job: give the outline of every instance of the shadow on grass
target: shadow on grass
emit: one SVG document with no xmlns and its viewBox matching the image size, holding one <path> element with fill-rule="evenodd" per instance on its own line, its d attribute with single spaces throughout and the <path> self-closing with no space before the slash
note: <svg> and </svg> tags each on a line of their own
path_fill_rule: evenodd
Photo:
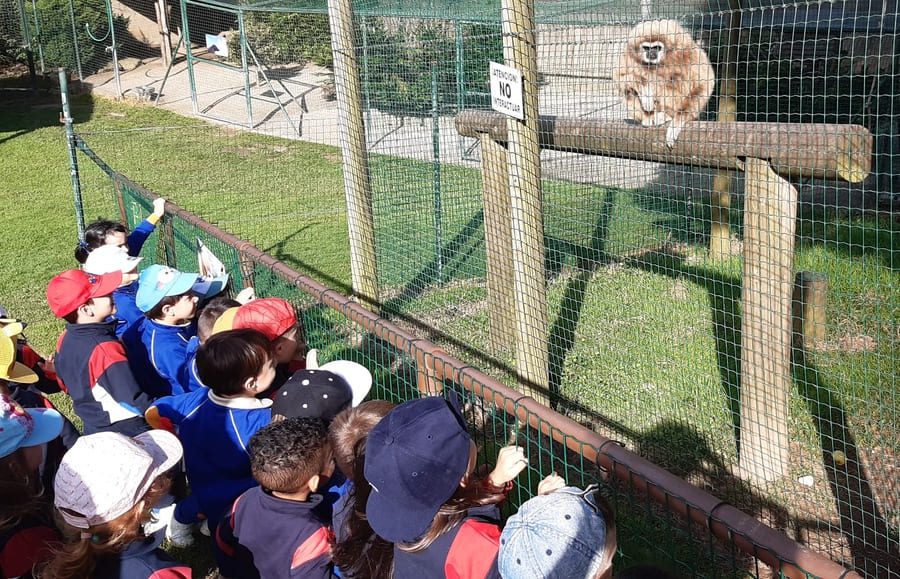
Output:
<svg viewBox="0 0 900 579">
<path fill-rule="evenodd" d="M 0 146 L 39 129 L 51 127 L 61 127 L 60 118 L 62 107 L 58 89 L 53 89 L 49 84 L 45 88 L 33 93 L 28 90 L 20 91 L 0 90 L 0 132 L 8 133 L 0 137 Z M 92 119 L 94 108 L 94 99 L 88 94 L 73 96 L 70 101 L 72 115 L 78 124 Z"/>
<path fill-rule="evenodd" d="M 590 238 L 591 242 L 587 251 L 576 252 L 576 268 L 578 272 L 568 283 L 559 310 L 559 314 L 549 330 L 549 382 L 551 407 L 556 408 L 561 393 L 562 377 L 565 361 L 575 344 L 575 339 L 583 306 L 585 293 L 595 270 L 609 260 L 606 250 L 609 234 L 610 220 L 616 200 L 616 192 L 610 189 L 605 196 L 601 210 Z M 562 263 L 562 260 L 547 259 L 551 263 Z"/>
<path fill-rule="evenodd" d="M 848 426 L 844 409 L 840 399 L 825 382 L 818 370 L 811 362 L 802 347 L 795 347 L 793 351 L 793 372 L 798 391 L 806 403 L 815 425 L 821 449 L 822 459 L 840 520 L 841 530 L 849 545 L 856 569 L 872 577 L 889 576 L 891 572 L 900 569 L 900 553 L 898 549 L 898 534 L 896 529 L 892 529 L 884 517 L 874 495 L 854 437 Z M 844 465 L 834 458 L 834 451 L 843 452 L 846 459 Z"/>
</svg>

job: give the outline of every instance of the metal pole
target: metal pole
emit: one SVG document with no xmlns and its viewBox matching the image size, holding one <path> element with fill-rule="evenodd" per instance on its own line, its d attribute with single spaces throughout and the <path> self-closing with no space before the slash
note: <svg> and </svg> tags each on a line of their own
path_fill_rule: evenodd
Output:
<svg viewBox="0 0 900 579">
<path fill-rule="evenodd" d="M 73 0 L 68 1 L 69 6 L 70 20 L 72 27 L 74 56 L 76 60 L 76 66 L 79 79 L 82 83 L 84 80 L 82 66 L 81 62 L 79 45 L 78 40 L 78 34 L 74 10 Z M 43 68 L 43 61 L 42 66 Z"/>
<path fill-rule="evenodd" d="M 42 74 L 46 73 L 45 63 L 43 53 L 43 48 L 40 36 L 40 24 L 36 0 L 31 0 L 33 17 L 35 26 L 35 37 L 38 38 L 38 52 Z"/>
<path fill-rule="evenodd" d="M 113 62 L 113 66 L 117 93 L 117 97 L 121 99 L 123 96 L 117 54 L 117 46 L 114 23 L 113 10 L 111 4 L 111 0 L 106 0 L 106 6 L 108 19 L 108 23 L 111 39 L 111 51 Z"/>
<path fill-rule="evenodd" d="M 455 21 L 455 47 L 457 102 L 457 113 L 465 109 L 465 85 L 464 56 L 463 52 L 464 48 L 460 22 L 457 18 Z M 460 156 L 465 156 L 465 144 L 463 139 L 459 138 L 458 140 Z"/>
<path fill-rule="evenodd" d="M 18 0 L 18 7 L 20 12 L 23 41 L 23 48 L 26 52 L 27 64 L 29 72 L 30 87 L 33 93 L 37 90 L 35 63 L 32 45 L 32 38 L 23 0 Z"/>
<path fill-rule="evenodd" d="M 67 71 L 63 68 L 58 68 L 62 107 L 62 118 L 65 128 L 73 192 L 76 222 L 79 241 L 84 239 L 84 215 L 76 148 L 76 140 L 69 103 Z"/>
<path fill-rule="evenodd" d="M 238 20 L 238 25 L 241 42 L 241 59 L 244 78 L 244 85 L 247 116 L 247 127 L 253 129 L 253 122 L 251 94 L 247 53 L 247 42 L 244 24 L 243 11 L 237 12 Z"/>
<path fill-rule="evenodd" d="M 440 132 L 440 124 L 438 90 L 437 73 L 437 65 L 432 63 L 432 133 L 433 155 L 433 205 L 435 236 L 435 248 L 436 280 L 438 284 L 443 283 L 443 240 L 441 186 Z"/>
<path fill-rule="evenodd" d="M 185 45 L 186 59 L 189 81 L 192 106 L 192 110 L 195 115 L 199 113 L 195 76 L 193 66 L 193 56 L 188 23 L 187 10 L 187 0 L 181 0 L 180 4 L 182 20 L 182 34 Z"/>
</svg>

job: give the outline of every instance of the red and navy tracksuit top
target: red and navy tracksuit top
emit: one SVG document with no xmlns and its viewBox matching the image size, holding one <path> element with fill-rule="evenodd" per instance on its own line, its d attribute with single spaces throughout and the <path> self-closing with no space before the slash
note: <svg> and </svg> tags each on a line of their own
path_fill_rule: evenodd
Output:
<svg viewBox="0 0 900 579">
<path fill-rule="evenodd" d="M 152 401 L 149 395 L 142 391 L 131 370 L 122 343 L 115 337 L 115 322 L 83 324 L 67 324 L 66 329 L 58 341 L 55 362 L 58 379 L 73 401 L 74 410 L 83 422 L 83 430 L 85 434 L 111 430 L 132 436 L 147 429 L 142 416 Z"/>
<path fill-rule="evenodd" d="M 236 500 L 230 513 L 219 525 L 216 536 L 217 547 L 236 564 L 235 569 L 222 570 L 223 574 L 249 578 L 257 576 L 263 579 L 287 579 L 292 578 L 325 579 L 333 577 L 330 543 L 332 536 L 328 523 L 317 514 L 318 508 L 323 502 L 323 496 L 314 493 L 304 502 L 288 500 L 277 497 L 257 486 L 247 491 Z"/>
<path fill-rule="evenodd" d="M 402 551 L 395 544 L 394 551 L 394 566 L 393 579 L 421 579 L 427 577 L 443 577 L 459 579 L 500 579 L 497 560 L 501 530 L 500 512 L 497 505 L 488 505 L 469 509 L 465 519 L 459 524 L 439 537 L 425 550 L 414 553 Z"/>
<path fill-rule="evenodd" d="M 92 579 L 192 579 L 192 571 L 190 567 L 174 560 L 159 547 L 164 534 L 160 532 L 144 539 L 135 541 L 130 544 L 120 553 L 98 559 Z"/>
</svg>

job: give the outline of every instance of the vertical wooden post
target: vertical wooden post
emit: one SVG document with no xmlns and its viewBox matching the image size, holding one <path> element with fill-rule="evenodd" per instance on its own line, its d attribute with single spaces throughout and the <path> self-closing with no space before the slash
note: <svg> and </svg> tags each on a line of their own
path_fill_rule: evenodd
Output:
<svg viewBox="0 0 900 579">
<path fill-rule="evenodd" d="M 548 403 L 549 372 L 546 288 L 540 155 L 538 132 L 538 92 L 533 0 L 501 0 L 501 17 L 505 64 L 521 70 L 523 82 L 524 121 L 507 118 L 508 140 L 508 159 L 513 276 L 516 320 L 516 361 L 519 378 L 536 400 Z"/>
<path fill-rule="evenodd" d="M 354 42 L 354 31 L 351 0 L 328 0 L 328 11 L 332 43 L 334 79 L 338 104 L 345 193 L 347 206 L 352 286 L 354 295 L 369 309 L 375 310 L 378 298 L 377 269 L 371 187 L 366 149 L 366 140 L 362 109 L 362 98 Z"/>
<path fill-rule="evenodd" d="M 787 474 L 789 461 L 788 400 L 792 382 L 791 363 L 791 321 L 795 219 L 798 200 L 797 190 L 772 170 L 766 160 L 746 159 L 746 194 L 744 216 L 744 254 L 742 299 L 743 303 L 741 353 L 741 411 L 740 464 L 742 471 L 755 481 L 770 481 Z"/>
<path fill-rule="evenodd" d="M 737 63 L 738 53 L 737 49 L 740 39 L 741 0 L 729 0 L 730 12 L 726 47 L 723 52 L 725 61 L 723 67 L 720 58 L 719 77 L 717 122 L 736 122 Z M 731 199 L 732 172 L 727 169 L 718 169 L 713 182 L 711 201 L 711 222 L 709 255 L 714 258 L 724 258 L 731 255 L 730 209 Z"/>
<path fill-rule="evenodd" d="M 169 66 L 172 60 L 172 48 L 171 35 L 168 23 L 168 9 L 166 0 L 156 0 L 155 7 L 160 38 L 160 48 L 163 64 Z"/>
<path fill-rule="evenodd" d="M 793 319 L 794 345 L 808 349 L 815 348 L 825 340 L 826 334 L 826 300 L 828 284 L 827 276 L 822 273 L 806 271 L 796 273 L 793 302 Z"/>
<path fill-rule="evenodd" d="M 494 352 L 509 352 L 513 342 L 514 328 L 514 285 L 512 265 L 512 243 L 510 227 L 510 200 L 507 167 L 507 151 L 505 145 L 497 142 L 487 135 L 480 137 L 482 157 L 484 224 L 487 278 L 487 293 L 490 327 L 491 344 Z"/>
</svg>

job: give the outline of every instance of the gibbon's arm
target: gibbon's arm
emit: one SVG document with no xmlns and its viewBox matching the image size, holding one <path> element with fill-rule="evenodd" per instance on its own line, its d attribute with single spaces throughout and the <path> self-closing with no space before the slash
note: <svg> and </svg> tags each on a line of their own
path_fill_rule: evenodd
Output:
<svg viewBox="0 0 900 579">
<path fill-rule="evenodd" d="M 655 96 L 652 84 L 648 82 L 646 82 L 640 86 L 638 92 L 638 96 L 640 100 L 641 106 L 644 111 L 649 113 L 653 113 L 655 109 Z"/>
</svg>

